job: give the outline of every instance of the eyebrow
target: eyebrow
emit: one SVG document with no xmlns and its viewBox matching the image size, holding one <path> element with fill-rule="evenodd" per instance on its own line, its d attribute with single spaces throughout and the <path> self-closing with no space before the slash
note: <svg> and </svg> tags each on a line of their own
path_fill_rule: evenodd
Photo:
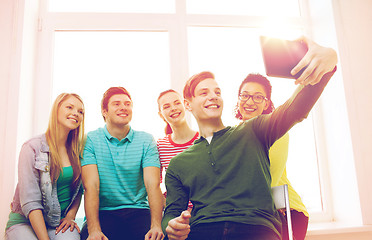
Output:
<svg viewBox="0 0 372 240">
<path fill-rule="evenodd" d="M 71 106 L 76 107 L 73 103 L 69 103 L 68 101 L 67 105 Z M 84 112 L 84 108 L 79 108 L 79 110 L 83 110 Z"/>
<path fill-rule="evenodd" d="M 209 91 L 209 88 L 203 88 L 198 90 L 195 92 L 207 91 L 205 90 Z M 220 91 L 222 90 L 218 87 L 212 90 L 214 91 L 218 90 Z"/>
<path fill-rule="evenodd" d="M 260 92 L 256 92 L 252 94 L 256 95 L 258 94 L 265 95 L 264 93 Z M 248 91 L 243 91 L 239 94 L 245 93 L 250 94 Z"/>
</svg>

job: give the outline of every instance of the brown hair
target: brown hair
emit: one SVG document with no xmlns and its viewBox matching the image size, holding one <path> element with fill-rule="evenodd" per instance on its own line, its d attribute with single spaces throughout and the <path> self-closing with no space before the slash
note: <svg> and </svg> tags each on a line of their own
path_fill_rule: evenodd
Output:
<svg viewBox="0 0 372 240">
<path fill-rule="evenodd" d="M 128 91 L 123 87 L 110 87 L 103 95 L 103 97 L 101 101 L 101 111 L 106 110 L 106 111 L 108 110 L 108 106 L 109 100 L 113 95 L 124 94 L 128 96 L 130 100 L 132 100 L 130 95 Z M 102 113 L 102 115 L 105 121 L 105 118 Z"/>
<path fill-rule="evenodd" d="M 238 97 L 240 93 L 242 88 L 246 83 L 253 82 L 257 83 L 263 86 L 265 90 L 267 96 L 265 97 L 268 99 L 269 103 L 269 107 L 261 113 L 264 114 L 268 114 L 272 112 L 275 108 L 272 101 L 271 100 L 272 87 L 269 80 L 264 76 L 260 74 L 256 73 L 250 73 L 242 82 L 239 88 L 238 95 Z M 235 112 L 235 117 L 240 120 L 244 119 L 243 118 L 239 110 L 239 107 L 237 103 L 234 110 Z"/>
<path fill-rule="evenodd" d="M 208 71 L 204 71 L 194 75 L 190 78 L 189 78 L 184 87 L 183 92 L 183 97 L 188 100 L 195 96 L 195 92 L 194 92 L 197 85 L 202 81 L 206 79 L 215 79 L 214 74 Z"/>
<path fill-rule="evenodd" d="M 179 93 L 172 89 L 167 89 L 169 90 L 166 90 L 160 93 L 157 99 L 158 107 L 159 112 L 161 112 L 161 110 L 159 102 L 160 98 L 166 94 L 169 93 L 173 92 L 174 93 L 179 94 Z M 174 133 L 173 132 L 173 131 L 169 123 L 164 119 L 163 119 L 165 122 L 166 123 L 165 132 L 166 135 Z"/>
</svg>

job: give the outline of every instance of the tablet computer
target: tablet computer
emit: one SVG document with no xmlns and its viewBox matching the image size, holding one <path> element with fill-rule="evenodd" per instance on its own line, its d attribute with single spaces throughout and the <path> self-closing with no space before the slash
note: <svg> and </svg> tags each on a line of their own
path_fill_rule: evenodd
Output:
<svg viewBox="0 0 372 240">
<path fill-rule="evenodd" d="M 308 49 L 306 43 L 302 41 L 298 40 L 293 41 L 276 38 L 261 36 L 260 40 L 262 52 L 266 73 L 268 76 L 277 77 L 297 79 L 301 75 L 305 68 L 304 68 L 294 76 L 290 73 L 291 71 L 305 55 Z"/>
</svg>

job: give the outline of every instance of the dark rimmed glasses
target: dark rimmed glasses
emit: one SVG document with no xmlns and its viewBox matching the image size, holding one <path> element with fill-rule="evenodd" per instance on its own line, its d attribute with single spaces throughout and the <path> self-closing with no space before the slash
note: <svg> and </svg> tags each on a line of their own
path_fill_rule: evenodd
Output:
<svg viewBox="0 0 372 240">
<path fill-rule="evenodd" d="M 239 95 L 239 99 L 242 101 L 248 101 L 251 97 L 253 101 L 253 102 L 259 104 L 263 102 L 264 100 L 268 100 L 267 98 L 262 95 L 256 94 L 258 95 L 252 95 L 245 93 L 240 93 Z"/>
</svg>

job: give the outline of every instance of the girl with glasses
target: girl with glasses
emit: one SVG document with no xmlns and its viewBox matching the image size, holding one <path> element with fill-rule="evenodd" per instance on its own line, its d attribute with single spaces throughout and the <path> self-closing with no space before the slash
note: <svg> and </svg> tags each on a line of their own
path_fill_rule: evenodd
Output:
<svg viewBox="0 0 372 240">
<path fill-rule="evenodd" d="M 270 169 L 272 180 L 271 187 L 288 184 L 291 212 L 293 233 L 295 240 L 303 240 L 306 235 L 309 215 L 300 197 L 291 185 L 286 173 L 286 163 L 288 155 L 289 136 L 287 132 L 286 134 L 275 142 L 271 147 L 269 151 Z M 235 110 L 235 117 L 240 120 L 246 121 L 262 114 L 269 114 L 275 109 L 271 99 L 272 86 L 267 78 L 259 74 L 249 74 L 243 81 L 240 86 L 239 89 L 238 101 Z M 288 239 L 287 224 L 284 220 L 282 230 L 283 239 Z"/>
</svg>

